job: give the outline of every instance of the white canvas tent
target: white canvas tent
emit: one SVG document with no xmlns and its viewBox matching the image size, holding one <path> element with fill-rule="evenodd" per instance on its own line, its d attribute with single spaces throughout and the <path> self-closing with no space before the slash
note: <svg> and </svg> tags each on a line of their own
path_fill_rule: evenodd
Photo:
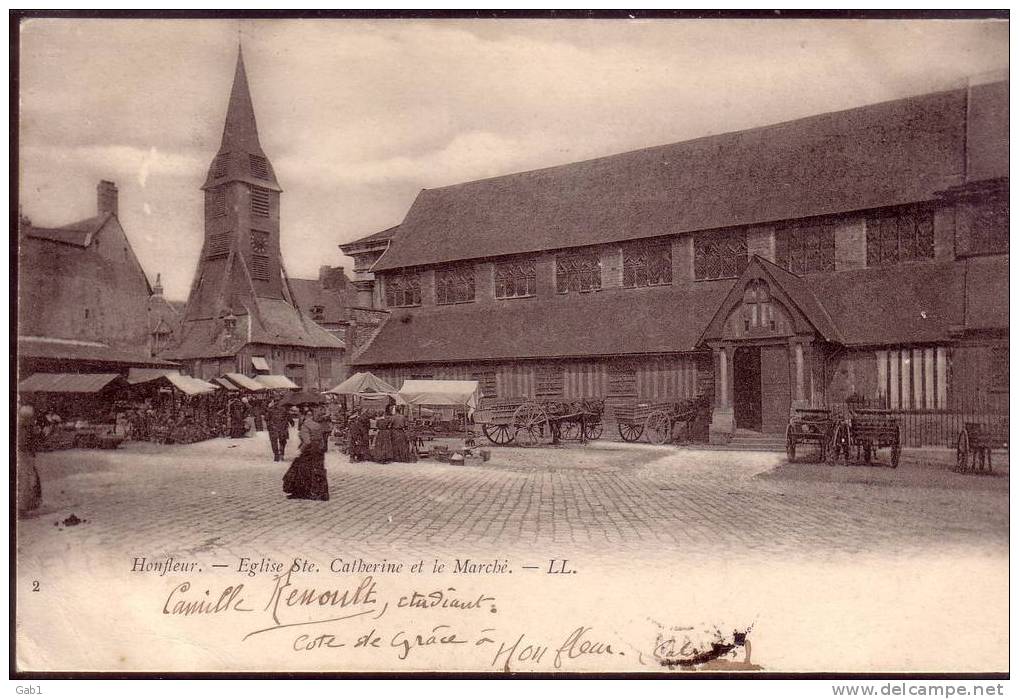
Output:
<svg viewBox="0 0 1019 699">
<path fill-rule="evenodd" d="M 410 405 L 441 406 L 461 406 L 467 409 L 468 414 L 472 413 L 478 406 L 480 390 L 478 381 L 470 380 L 405 380 L 398 394 Z"/>
<path fill-rule="evenodd" d="M 397 393 L 397 389 L 384 381 L 380 379 L 370 372 L 359 372 L 354 374 L 333 388 L 325 392 L 332 394 L 348 395 L 372 393 L 378 393 L 393 394 Z"/>
</svg>

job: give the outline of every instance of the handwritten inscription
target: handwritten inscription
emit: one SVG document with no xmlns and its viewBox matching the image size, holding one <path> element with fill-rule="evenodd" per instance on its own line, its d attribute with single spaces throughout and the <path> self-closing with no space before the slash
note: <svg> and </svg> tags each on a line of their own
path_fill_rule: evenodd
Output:
<svg viewBox="0 0 1019 699">
<path fill-rule="evenodd" d="M 321 576 L 318 565 L 306 559 L 287 564 L 265 557 L 241 559 L 234 572 L 247 580 L 219 587 L 199 585 L 196 577 L 171 586 L 161 601 L 161 615 L 194 620 L 236 615 L 252 620 L 240 640 L 283 644 L 295 654 L 383 654 L 398 662 L 413 663 L 413 667 L 443 662 L 442 653 L 475 654 L 483 665 L 500 672 L 585 670 L 626 667 L 621 660 L 629 654 L 636 664 L 679 669 L 711 666 L 732 657 L 737 648 L 744 651 L 744 664 L 749 666 L 748 630 L 725 636 L 706 627 L 699 637 L 692 626 L 660 626 L 653 646 L 638 647 L 624 641 L 616 633 L 587 624 L 571 624 L 565 633 L 534 632 L 501 618 L 495 594 L 448 585 L 407 585 L 407 580 L 387 577 L 389 562 L 364 562 L 358 559 L 348 569 L 383 571 L 382 580 L 371 574 L 336 579 L 336 558 Z M 458 574 L 479 574 L 474 565 L 484 566 L 492 576 L 509 572 L 503 560 L 467 564 L 470 559 L 457 559 Z M 559 575 L 575 572 L 565 559 L 558 559 L 544 572 Z M 412 569 L 424 567 L 424 560 L 411 565 Z M 170 565 L 152 571 L 158 574 Z"/>
</svg>

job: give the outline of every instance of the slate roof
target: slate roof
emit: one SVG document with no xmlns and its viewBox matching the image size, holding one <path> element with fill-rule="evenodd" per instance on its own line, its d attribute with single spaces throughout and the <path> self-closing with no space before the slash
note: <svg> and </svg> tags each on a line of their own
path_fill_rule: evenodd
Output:
<svg viewBox="0 0 1019 699">
<path fill-rule="evenodd" d="M 368 365 L 445 361 L 502 360 L 520 358 L 589 356 L 686 351 L 694 347 L 718 304 L 732 286 L 733 280 L 694 283 L 689 285 L 632 290 L 626 289 L 608 289 L 587 294 L 570 294 L 548 299 L 517 299 L 499 302 L 499 306 L 472 304 L 396 310 L 367 348 L 351 364 Z"/>
<path fill-rule="evenodd" d="M 169 358 L 182 360 L 186 359 L 227 357 L 236 355 L 246 344 L 255 343 L 284 346 L 330 349 L 341 349 L 345 347 L 343 342 L 303 314 L 283 299 L 256 298 L 254 315 L 249 310 L 237 315 L 237 329 L 232 335 L 227 335 L 222 320 L 212 318 L 185 322 L 181 328 L 181 339 L 179 344 L 163 353 Z"/>
<path fill-rule="evenodd" d="M 399 224 L 386 229 L 340 245 L 341 248 L 348 246 L 356 246 L 389 240 L 396 234 L 399 229 Z"/>
<path fill-rule="evenodd" d="M 220 148 L 209 169 L 206 181 L 201 189 L 209 189 L 231 181 L 240 181 L 276 191 L 281 191 L 272 164 L 267 159 L 259 141 L 256 120 L 241 50 L 239 46 L 235 74 L 228 105 Z M 251 157 L 258 158 L 265 169 L 261 176 L 256 176 Z"/>
<path fill-rule="evenodd" d="M 323 306 L 323 315 L 320 322 L 329 323 L 341 322 L 346 320 L 346 307 L 343 294 L 334 290 L 324 289 L 319 279 L 300 279 L 290 278 L 289 282 L 295 301 L 302 311 L 310 316 L 312 306 Z"/>
<path fill-rule="evenodd" d="M 87 247 L 91 242 L 92 237 L 98 232 L 113 214 L 105 213 L 100 215 L 55 228 L 47 228 L 32 226 L 28 226 L 24 233 L 29 237 L 80 247 Z"/>
<path fill-rule="evenodd" d="M 467 304 L 396 310 L 373 341 L 351 364 L 359 366 L 423 363 L 685 352 L 698 349 L 704 332 L 737 281 L 723 280 L 645 289 L 608 289 L 585 295 L 570 294 L 549 299 L 523 299 L 487 304 Z M 797 276 L 762 260 L 763 265 L 823 336 L 848 346 L 888 346 L 951 341 L 966 321 L 966 329 L 1004 329 L 1008 327 L 1007 301 L 1000 293 L 1007 285 L 1007 256 L 953 261 L 930 261 L 801 276 Z"/>
<path fill-rule="evenodd" d="M 965 280 L 965 263 L 961 261 L 928 261 L 807 276 L 805 280 L 815 296 L 829 313 L 847 345 L 887 345 L 945 341 L 951 339 L 954 329 L 962 324 Z"/>
<path fill-rule="evenodd" d="M 749 130 L 705 137 L 566 165 L 422 191 L 399 226 L 389 249 L 374 266 L 374 271 L 468 259 L 564 248 L 875 208 L 929 200 L 939 191 L 964 183 L 967 99 L 966 90 L 952 90 L 870 105 Z M 970 133 L 972 140 L 993 143 L 1007 137 L 1007 117 L 976 120 L 970 129 L 988 129 L 993 134 Z M 1007 105 L 995 110 L 990 104 L 1007 96 L 1007 84 L 1003 90 L 984 89 L 981 114 L 1007 112 Z"/>
<path fill-rule="evenodd" d="M 1009 255 L 969 258 L 966 263 L 965 329 L 971 331 L 1007 329 L 1009 325 Z"/>
<path fill-rule="evenodd" d="M 101 362 L 143 367 L 167 367 L 174 366 L 172 362 L 138 353 L 115 349 L 104 343 L 69 339 L 31 336 L 18 336 L 18 356 L 22 358 Z"/>
</svg>

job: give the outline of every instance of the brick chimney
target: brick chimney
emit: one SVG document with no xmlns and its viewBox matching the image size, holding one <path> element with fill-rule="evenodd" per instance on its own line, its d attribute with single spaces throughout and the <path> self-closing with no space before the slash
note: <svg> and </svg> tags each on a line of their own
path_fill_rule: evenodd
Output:
<svg viewBox="0 0 1019 699">
<path fill-rule="evenodd" d="M 101 180 L 97 187 L 97 215 L 103 215 L 109 213 L 114 215 L 118 215 L 118 190 L 114 182 L 106 180 Z"/>
<path fill-rule="evenodd" d="M 345 290 L 347 280 L 343 266 L 335 267 L 327 265 L 322 265 L 319 269 L 319 277 L 320 287 L 325 290 L 336 291 L 341 291 Z"/>
</svg>

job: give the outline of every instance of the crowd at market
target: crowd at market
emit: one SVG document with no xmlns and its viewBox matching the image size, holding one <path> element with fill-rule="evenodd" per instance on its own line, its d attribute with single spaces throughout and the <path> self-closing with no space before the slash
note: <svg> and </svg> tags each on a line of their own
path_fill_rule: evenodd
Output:
<svg viewBox="0 0 1019 699">
<path fill-rule="evenodd" d="M 285 461 L 292 428 L 298 433 L 297 453 L 283 479 L 283 489 L 288 498 L 322 500 L 329 498 L 324 459 L 331 442 L 341 451 L 348 454 L 351 462 L 417 462 L 417 440 L 404 406 L 397 406 L 391 397 L 380 403 L 357 405 L 342 396 L 283 390 L 267 391 L 245 395 L 231 395 L 224 391 L 183 397 L 171 391 L 82 397 L 48 396 L 38 401 L 38 408 L 23 399 L 19 411 L 18 440 L 18 510 L 21 515 L 38 508 L 43 494 L 35 462 L 36 452 L 83 446 L 81 435 L 94 433 L 89 428 L 104 428 L 103 439 L 112 440 L 111 447 L 128 440 L 162 443 L 187 443 L 216 438 L 242 439 L 267 431 L 273 461 Z"/>
</svg>

